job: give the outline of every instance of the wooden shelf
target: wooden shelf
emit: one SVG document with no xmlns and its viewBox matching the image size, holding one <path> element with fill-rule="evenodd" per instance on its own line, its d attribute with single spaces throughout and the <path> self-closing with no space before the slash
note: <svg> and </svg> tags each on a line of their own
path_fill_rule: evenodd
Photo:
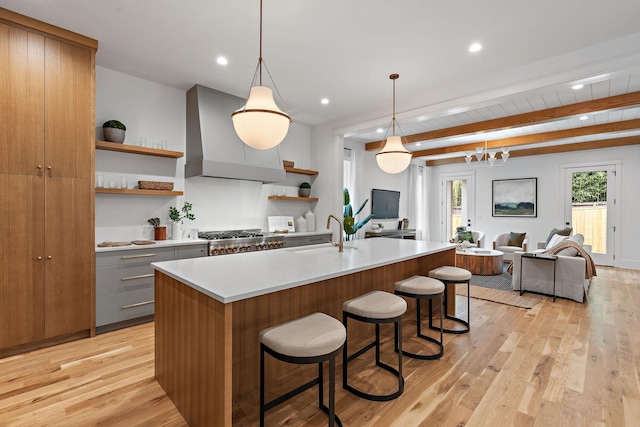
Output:
<svg viewBox="0 0 640 427">
<path fill-rule="evenodd" d="M 320 173 L 317 171 L 304 169 L 300 169 L 292 167 L 284 167 L 285 172 L 292 173 L 307 175 L 317 175 Z"/>
<path fill-rule="evenodd" d="M 136 154 L 170 158 L 179 158 L 184 156 L 183 152 L 136 146 L 103 141 L 96 141 L 95 144 L 96 149 L 121 152 L 132 154 Z"/>
<path fill-rule="evenodd" d="M 165 196 L 181 196 L 184 194 L 183 191 L 154 190 L 138 189 L 124 189 L 102 188 L 95 188 L 95 193 L 110 194 L 115 194 L 138 195 L 142 195 Z"/>
<path fill-rule="evenodd" d="M 269 196 L 268 199 L 271 200 L 293 201 L 298 201 L 317 202 L 319 198 L 309 197 L 303 197 L 283 196 Z"/>
</svg>

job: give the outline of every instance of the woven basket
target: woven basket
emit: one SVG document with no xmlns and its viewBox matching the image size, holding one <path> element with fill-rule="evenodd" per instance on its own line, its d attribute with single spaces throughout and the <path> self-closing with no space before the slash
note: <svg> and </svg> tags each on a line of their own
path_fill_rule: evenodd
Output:
<svg viewBox="0 0 640 427">
<path fill-rule="evenodd" d="M 159 190 L 166 190 L 170 191 L 173 190 L 174 184 L 173 182 L 151 181 L 138 181 L 138 189 Z"/>
</svg>

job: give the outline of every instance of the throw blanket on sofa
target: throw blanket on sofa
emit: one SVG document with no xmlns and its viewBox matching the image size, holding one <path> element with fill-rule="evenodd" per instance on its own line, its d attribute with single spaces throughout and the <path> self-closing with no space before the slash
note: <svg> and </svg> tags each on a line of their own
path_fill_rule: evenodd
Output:
<svg viewBox="0 0 640 427">
<path fill-rule="evenodd" d="M 565 239 L 555 246 L 541 253 L 545 254 L 556 255 L 560 252 L 565 249 L 571 248 L 575 248 L 578 252 L 578 254 L 584 258 L 586 262 L 585 265 L 585 279 L 591 279 L 592 277 L 597 275 L 596 268 L 592 258 L 586 250 L 582 246 L 575 242 L 570 240 Z M 508 267 L 507 271 L 512 275 L 513 265 L 513 260 Z"/>
</svg>

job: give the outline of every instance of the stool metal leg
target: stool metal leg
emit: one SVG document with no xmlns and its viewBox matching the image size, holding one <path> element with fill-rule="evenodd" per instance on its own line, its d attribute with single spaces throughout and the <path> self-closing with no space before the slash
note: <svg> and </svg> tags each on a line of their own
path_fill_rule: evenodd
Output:
<svg viewBox="0 0 640 427">
<path fill-rule="evenodd" d="M 261 344 L 260 379 L 260 426 L 264 427 L 265 412 L 279 405 L 289 399 L 316 385 L 319 387 L 319 401 L 318 408 L 328 415 L 328 425 L 332 427 L 335 425 L 342 427 L 342 423 L 339 417 L 335 413 L 335 358 L 345 347 L 341 347 L 329 354 L 315 357 L 294 357 L 281 354 Z M 285 362 L 297 364 L 303 364 L 318 363 L 318 376 L 310 381 L 266 403 L 265 402 L 264 354 L 265 352 L 269 353 L 275 358 Z M 329 408 L 324 403 L 324 385 L 323 364 L 324 360 L 329 361 Z"/>
<path fill-rule="evenodd" d="M 405 293 L 400 291 L 395 291 L 396 294 L 417 299 L 416 300 L 416 325 L 417 337 L 430 342 L 438 346 L 438 352 L 433 354 L 426 355 L 414 353 L 404 350 L 402 351 L 403 355 L 413 358 L 423 360 L 432 360 L 439 359 L 444 353 L 442 330 L 442 299 L 443 301 L 442 294 L 425 296 L 423 295 Z M 428 322 L 429 328 L 436 330 L 440 330 L 440 339 L 439 341 L 434 338 L 422 334 L 422 330 L 421 325 L 422 321 L 421 310 L 421 300 L 428 299 L 429 301 L 429 318 Z M 436 329 L 433 325 L 432 320 L 432 310 L 433 312 L 432 302 L 435 295 L 440 299 L 440 315 L 441 317 L 440 328 Z M 398 346 L 396 343 L 395 351 L 400 351 Z"/>
<path fill-rule="evenodd" d="M 455 334 L 464 334 L 470 331 L 470 285 L 469 281 L 457 282 L 452 282 L 439 279 L 445 284 L 444 303 L 444 318 L 458 323 L 464 326 L 464 329 L 452 329 L 442 328 L 444 333 Z M 450 284 L 454 285 L 457 284 L 463 284 L 466 283 L 467 287 L 467 315 L 469 322 L 462 319 L 448 314 L 448 293 L 447 291 Z M 430 321 L 429 327 L 433 330 L 437 330 Z"/>
<path fill-rule="evenodd" d="M 403 393 L 404 389 L 404 379 L 402 376 L 402 350 L 398 354 L 398 370 L 392 367 L 380 360 L 380 351 L 379 346 L 380 342 L 379 323 L 394 323 L 394 342 L 401 347 L 401 342 L 398 341 L 399 334 L 401 334 L 401 328 L 402 316 L 390 319 L 374 319 L 363 317 L 345 312 L 343 312 L 343 322 L 346 331 L 349 317 L 363 322 L 375 324 L 376 332 L 375 340 L 362 348 L 351 355 L 348 355 L 347 345 L 348 339 L 348 331 L 347 338 L 343 347 L 343 388 L 359 397 L 373 401 L 387 401 L 395 399 Z M 375 395 L 363 392 L 348 384 L 348 363 L 374 347 L 376 348 L 375 364 L 398 377 L 398 390 L 392 393 L 385 395 Z"/>
</svg>

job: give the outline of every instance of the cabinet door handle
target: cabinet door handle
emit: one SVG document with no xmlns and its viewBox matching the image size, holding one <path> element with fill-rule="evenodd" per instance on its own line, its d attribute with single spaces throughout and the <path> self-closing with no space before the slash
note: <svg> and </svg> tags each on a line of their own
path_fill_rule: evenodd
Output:
<svg viewBox="0 0 640 427">
<path fill-rule="evenodd" d="M 47 256 L 47 259 L 52 259 L 52 256 Z"/>
<path fill-rule="evenodd" d="M 138 307 L 146 305 L 149 305 L 154 303 L 154 300 L 149 300 L 151 301 L 147 301 L 133 304 L 122 306 L 121 305 L 121 309 L 129 309 Z"/>
<path fill-rule="evenodd" d="M 154 277 L 154 274 L 152 272 L 151 274 L 147 274 L 135 276 L 125 277 L 121 278 L 121 281 L 125 281 L 138 279 L 145 278 L 150 278 Z"/>
<path fill-rule="evenodd" d="M 37 259 L 38 260 L 42 260 L 42 256 L 38 256 Z"/>
<path fill-rule="evenodd" d="M 122 261 L 123 260 L 130 259 L 142 258 L 149 257 L 153 257 L 156 255 L 154 254 L 141 254 L 143 255 L 139 255 L 121 256 Z"/>
</svg>

